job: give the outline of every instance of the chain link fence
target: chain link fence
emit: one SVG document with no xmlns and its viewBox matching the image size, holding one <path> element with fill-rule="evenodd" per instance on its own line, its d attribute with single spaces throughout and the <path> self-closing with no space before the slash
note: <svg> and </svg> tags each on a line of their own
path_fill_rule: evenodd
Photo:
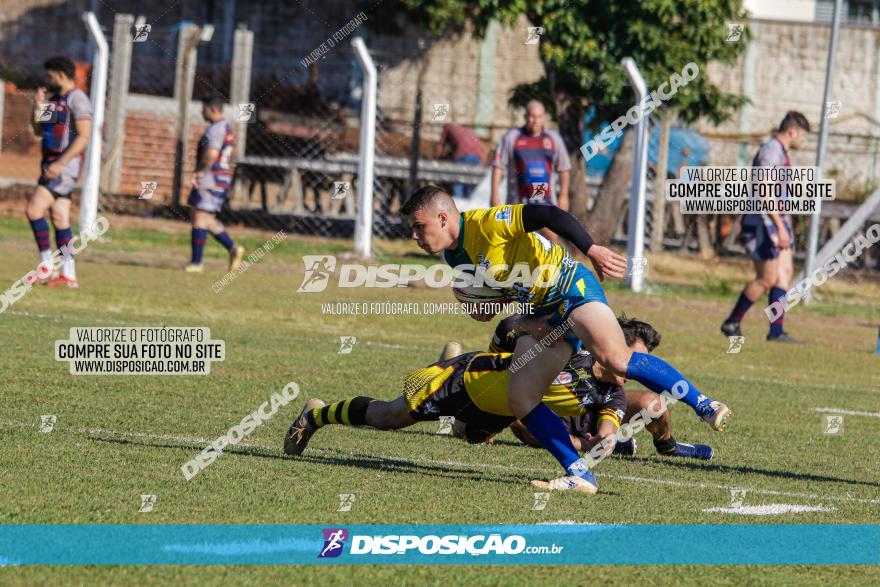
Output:
<svg viewBox="0 0 880 587">
<path fill-rule="evenodd" d="M 353 36 L 363 34 L 378 69 L 373 230 L 376 237 L 395 238 L 406 233 L 398 211 L 413 189 L 426 184 L 484 186 L 492 149 L 508 126 L 499 123 L 498 112 L 509 110 L 511 126 L 520 122 L 506 103 L 510 95 L 483 91 L 479 55 L 464 60 L 449 40 L 420 39 L 413 33 L 397 39 L 370 35 L 351 4 L 331 21 L 310 13 L 307 20 L 321 26 L 295 29 L 302 34 L 273 34 L 264 22 L 259 35 L 221 26 L 210 34 L 182 7 L 147 19 L 103 9 L 98 16 L 112 50 L 101 183 L 101 206 L 117 211 L 188 220 L 187 202 L 198 140 L 208 124 L 201 117 L 200 98 L 219 92 L 228 102 L 226 117 L 236 132 L 233 186 L 221 219 L 228 223 L 311 235 L 352 238 L 359 194 L 358 159 L 364 77 L 350 43 Z M 0 23 L 0 73 L 5 81 L 0 152 L 0 181 L 34 185 L 39 167 L 39 146 L 30 129 L 30 99 L 42 79 L 42 60 L 54 54 L 68 55 L 78 63 L 78 84 L 87 91 L 91 47 L 80 15 L 92 6 L 84 0 L 74 0 L 59 7 L 33 7 L 24 2 Z M 869 133 L 875 123 L 866 117 L 854 132 L 846 123 L 831 131 L 828 149 L 828 173 L 837 179 L 839 199 L 859 203 L 878 187 L 880 141 Z M 481 164 L 469 165 L 435 158 L 435 146 L 444 125 L 451 122 L 474 128 L 484 144 Z M 742 149 L 747 165 L 764 137 L 752 137 L 744 148 L 739 137 L 711 136 L 710 165 L 734 165 Z M 665 244 L 672 249 L 696 249 L 697 222 L 668 213 Z M 518 29 L 499 42 L 506 50 L 495 54 L 495 75 L 507 75 L 526 41 Z M 708 227 L 718 252 L 739 252 L 734 239 L 734 218 L 711 217 Z M 844 221 L 852 207 L 840 203 L 823 222 L 823 240 Z M 811 165 L 815 158 L 815 134 L 805 150 L 795 154 L 795 165 Z M 617 238 L 626 236 L 626 209 L 621 211 Z M 806 221 L 797 219 L 799 234 L 805 235 Z M 520 79 L 504 79 L 505 86 L 514 87 Z M 377 11 L 364 18 L 382 18 Z M 652 221 L 649 204 L 647 229 Z"/>
</svg>

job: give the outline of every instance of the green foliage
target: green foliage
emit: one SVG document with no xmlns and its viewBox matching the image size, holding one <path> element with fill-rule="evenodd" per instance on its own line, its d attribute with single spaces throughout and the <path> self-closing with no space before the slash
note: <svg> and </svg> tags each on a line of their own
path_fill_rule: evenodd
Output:
<svg viewBox="0 0 880 587">
<path fill-rule="evenodd" d="M 704 116 L 719 124 L 747 100 L 743 97 L 723 92 L 709 81 L 705 69 L 709 62 L 734 63 L 750 37 L 747 26 L 739 43 L 726 43 L 727 22 L 746 22 L 741 0 L 636 0 L 624 2 L 601 0 L 396 0 L 387 7 L 406 16 L 393 23 L 381 23 L 376 29 L 386 33 L 398 31 L 414 24 L 434 36 L 457 34 L 470 22 L 476 34 L 481 36 L 492 19 L 511 26 L 521 14 L 526 15 L 532 25 L 542 27 L 540 52 L 547 74 L 540 82 L 516 88 L 510 102 L 521 105 L 530 98 L 555 97 L 556 104 L 547 99 L 551 112 L 559 119 L 559 107 L 574 108 L 566 119 L 577 120 L 589 104 L 596 106 L 596 121 L 613 119 L 625 112 L 633 100 L 627 77 L 620 64 L 622 58 L 630 55 L 638 64 L 650 88 L 655 88 L 692 61 L 700 67 L 701 75 L 677 92 L 666 107 L 677 111 L 687 123 Z"/>
</svg>

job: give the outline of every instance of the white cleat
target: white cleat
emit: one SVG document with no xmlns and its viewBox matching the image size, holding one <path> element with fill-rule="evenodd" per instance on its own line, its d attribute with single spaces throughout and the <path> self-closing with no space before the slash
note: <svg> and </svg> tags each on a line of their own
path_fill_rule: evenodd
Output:
<svg viewBox="0 0 880 587">
<path fill-rule="evenodd" d="M 571 491 L 589 494 L 595 494 L 598 489 L 598 485 L 593 475 L 588 472 L 586 477 L 574 476 L 565 476 L 547 481 L 535 480 L 531 481 L 531 486 L 539 489 L 563 491 Z"/>
<path fill-rule="evenodd" d="M 726 427 L 728 419 L 731 413 L 728 407 L 724 404 L 718 401 L 710 401 L 707 406 L 700 406 L 701 412 L 699 417 L 717 431 L 724 431 Z"/>
</svg>

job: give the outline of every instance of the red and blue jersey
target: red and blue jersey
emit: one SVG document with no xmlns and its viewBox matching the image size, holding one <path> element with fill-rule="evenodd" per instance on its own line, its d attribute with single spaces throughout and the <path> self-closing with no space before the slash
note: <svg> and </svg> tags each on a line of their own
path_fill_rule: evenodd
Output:
<svg viewBox="0 0 880 587">
<path fill-rule="evenodd" d="M 63 95 L 55 94 L 50 97 L 49 102 L 41 105 L 41 124 L 42 140 L 41 145 L 43 162 L 48 163 L 53 161 L 61 155 L 77 137 L 76 122 L 82 120 L 92 120 L 91 104 L 85 93 L 78 89 L 74 89 Z M 74 171 L 74 167 L 78 170 L 82 160 L 82 154 L 67 164 L 71 167 L 70 172 Z"/>
<path fill-rule="evenodd" d="M 502 139 L 495 157 L 494 167 L 506 168 L 508 177 L 508 203 L 515 203 L 542 198 L 553 204 L 554 200 L 553 186 L 554 182 L 554 172 L 570 171 L 571 166 L 563 141 L 556 131 L 545 130 L 534 136 L 520 128 L 508 131 Z"/>
<path fill-rule="evenodd" d="M 228 190 L 231 184 L 230 161 L 232 155 L 234 135 L 231 126 L 224 120 L 220 120 L 211 124 L 199 140 L 197 148 L 197 160 L 201 162 L 207 149 L 213 149 L 219 152 L 208 168 L 204 169 L 204 175 L 201 182 L 200 188 L 224 192 Z"/>
</svg>

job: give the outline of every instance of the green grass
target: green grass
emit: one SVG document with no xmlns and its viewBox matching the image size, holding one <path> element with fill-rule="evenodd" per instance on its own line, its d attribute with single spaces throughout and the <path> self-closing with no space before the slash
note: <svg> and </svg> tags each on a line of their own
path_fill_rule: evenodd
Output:
<svg viewBox="0 0 880 587">
<path fill-rule="evenodd" d="M 421 288 L 331 289 L 323 295 L 295 293 L 302 279 L 301 254 L 349 251 L 349 242 L 289 238 L 217 295 L 211 287 L 225 272 L 219 246 L 209 242 L 205 275 L 183 274 L 188 250 L 188 233 L 111 228 L 108 238 L 89 247 L 78 265 L 81 290 L 61 291 L 38 287 L 0 316 L 4 334 L 0 339 L 0 399 L 4 408 L 0 422 L 0 475 L 5 489 L 0 495 L 0 523 L 523 523 L 564 520 L 603 523 L 875 523 L 880 513 L 878 472 L 880 444 L 877 418 L 846 416 L 843 435 L 825 436 L 816 406 L 878 412 L 880 358 L 873 354 L 877 333 L 870 313 L 829 315 L 827 309 L 800 308 L 790 327 L 808 343 L 803 347 L 772 346 L 763 340 L 765 325 L 757 309 L 744 324 L 746 343 L 742 354 L 730 355 L 717 327 L 733 299 L 708 292 L 667 285 L 644 297 L 614 286 L 608 288 L 612 308 L 653 323 L 664 337 L 657 352 L 734 411 L 731 430 L 715 434 L 683 406 L 673 409 L 674 433 L 679 440 L 711 443 L 718 455 L 710 464 L 658 458 L 644 432 L 636 458 L 612 458 L 599 466 L 600 493 L 594 496 L 553 495 L 545 511 L 534 511 L 530 479 L 555 474 L 554 462 L 544 452 L 520 448 L 506 431 L 495 446 L 473 446 L 436 433 L 436 422 L 393 433 L 337 427 L 321 430 L 302 459 L 286 458 L 279 448 L 282 435 L 307 396 L 335 400 L 355 395 L 394 398 L 407 371 L 434 361 L 445 340 L 458 339 L 469 349 L 485 348 L 493 328 L 461 316 L 321 316 L 320 302 L 450 302 L 450 292 Z M 685 584 L 808 584 L 843 578 L 865 569 L 816 567 L 454 568 L 321 569 L 192 567 L 128 568 L 0 569 L 0 582 L 34 584 L 55 581 L 83 584 L 266 582 L 349 584 L 354 580 L 400 584 L 518 584 L 592 579 L 628 583 L 662 574 Z M 165 326 L 210 326 L 213 338 L 226 340 L 227 357 L 206 376 L 71 376 L 66 363 L 54 362 L 54 343 L 75 326 Z M 179 469 L 204 446 L 192 441 L 131 436 L 126 433 L 216 438 L 290 381 L 299 383 L 303 396 L 248 437 L 248 446 L 232 448 L 189 483 Z M 24 221 L 0 219 L 0 282 L 4 288 L 33 268 L 33 241 Z M 702 509 L 727 506 L 730 487 L 749 488 L 746 505 L 785 503 L 834 507 L 834 511 L 781 516 L 749 517 L 702 513 Z M 407 244 L 379 244 L 383 260 L 428 261 Z M 36 430 L 42 414 L 58 415 L 56 429 L 48 435 Z M 143 492 L 159 496 L 154 513 L 137 513 Z M 352 512 L 336 513 L 340 492 L 357 495 Z M 352 354 L 337 354 L 340 335 L 358 337 Z M 242 238 L 250 251 L 272 234 Z"/>
</svg>

